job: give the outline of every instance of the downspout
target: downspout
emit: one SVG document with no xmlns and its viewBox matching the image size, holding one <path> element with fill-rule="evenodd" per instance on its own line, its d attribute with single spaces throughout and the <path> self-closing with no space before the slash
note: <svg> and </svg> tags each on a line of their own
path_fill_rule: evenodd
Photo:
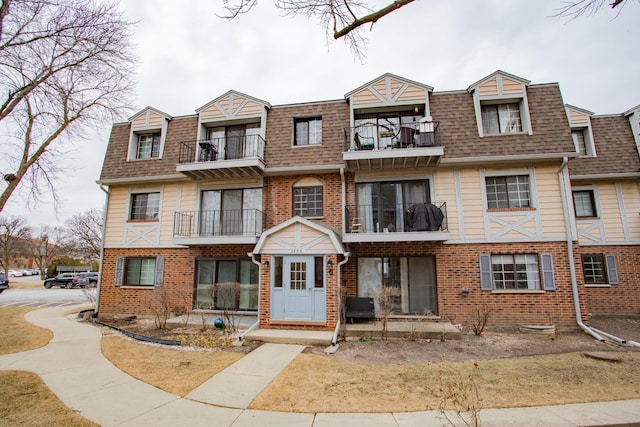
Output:
<svg viewBox="0 0 640 427">
<path fill-rule="evenodd" d="M 346 252 L 344 255 L 345 259 L 337 264 L 337 294 L 338 318 L 334 332 L 331 343 L 333 347 L 337 345 L 337 339 L 339 331 L 341 324 L 341 311 L 342 313 L 341 304 L 341 267 L 348 262 L 350 256 L 350 252 Z"/>
<path fill-rule="evenodd" d="M 98 313 L 100 296 L 102 280 L 102 273 L 104 261 L 104 252 L 106 235 L 107 217 L 107 211 L 109 206 L 110 196 L 110 190 L 100 183 L 99 188 L 106 194 L 106 200 L 103 215 L 102 238 L 102 242 L 100 252 L 99 275 L 97 287 L 96 304 L 94 313 L 94 317 L 97 317 Z"/>
<path fill-rule="evenodd" d="M 346 207 L 346 181 L 343 167 L 340 168 L 341 184 L 341 189 L 342 205 L 343 207 L 341 215 L 342 215 L 342 219 L 343 229 L 341 230 L 341 234 L 345 234 L 348 227 L 348 224 L 346 224 L 346 217 L 345 213 Z"/>
<path fill-rule="evenodd" d="M 558 175 L 560 186 L 561 196 L 567 240 L 567 249 L 572 289 L 576 320 L 577 323 L 581 329 L 599 341 L 604 342 L 604 338 L 598 334 L 582 322 L 576 275 L 573 254 L 573 247 L 571 222 L 568 210 L 568 202 L 567 183 L 565 177 L 565 173 L 568 163 L 568 159 L 565 155 L 561 166 L 558 171 Z"/>
<path fill-rule="evenodd" d="M 245 336 L 251 332 L 258 328 L 260 320 L 260 297 L 259 292 L 261 291 L 258 291 L 258 317 L 256 321 L 246 330 L 238 336 L 238 340 L 241 342 L 243 341 Z M 251 256 L 251 261 L 255 264 L 260 268 L 261 267 L 260 262 L 255 259 L 255 254 L 251 253 L 252 254 L 247 254 Z M 259 290 L 260 288 L 260 283 L 259 285 Z"/>
</svg>

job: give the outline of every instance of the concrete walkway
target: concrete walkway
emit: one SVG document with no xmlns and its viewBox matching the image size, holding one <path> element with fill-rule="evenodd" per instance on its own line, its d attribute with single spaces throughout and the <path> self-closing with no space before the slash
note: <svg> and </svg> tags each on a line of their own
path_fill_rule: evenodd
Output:
<svg viewBox="0 0 640 427">
<path fill-rule="evenodd" d="M 245 409 L 253 399 L 284 368 L 299 354 L 303 347 L 294 345 L 266 344 L 213 377 L 184 398 L 165 392 L 125 374 L 103 357 L 100 349 L 101 331 L 96 327 L 63 317 L 68 306 L 34 311 L 27 314 L 27 321 L 52 330 L 54 337 L 48 345 L 42 348 L 21 353 L 0 356 L 0 370 L 23 370 L 37 373 L 63 403 L 84 417 L 103 426 L 293 426 L 310 427 L 339 426 L 397 427 L 450 425 L 437 411 L 404 413 L 362 414 L 357 413 L 341 414 L 327 413 L 305 414 L 259 411 Z M 480 415 L 483 426 L 561 426 L 640 425 L 640 399 L 634 400 L 525 408 L 493 409 L 482 410 Z"/>
</svg>

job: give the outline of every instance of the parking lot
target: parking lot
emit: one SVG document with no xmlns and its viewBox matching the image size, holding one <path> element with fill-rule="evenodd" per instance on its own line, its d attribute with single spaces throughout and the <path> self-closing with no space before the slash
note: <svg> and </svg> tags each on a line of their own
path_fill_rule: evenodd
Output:
<svg viewBox="0 0 640 427">
<path fill-rule="evenodd" d="M 58 288 L 44 289 L 43 282 L 38 276 L 28 276 L 26 277 L 10 277 L 10 288 L 0 294 L 0 306 L 40 307 L 68 306 L 87 303 L 88 301 L 82 289 L 70 289 Z"/>
</svg>

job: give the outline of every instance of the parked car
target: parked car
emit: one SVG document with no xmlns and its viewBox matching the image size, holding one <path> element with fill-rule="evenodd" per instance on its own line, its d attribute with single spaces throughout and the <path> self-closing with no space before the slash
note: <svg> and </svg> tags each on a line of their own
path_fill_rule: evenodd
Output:
<svg viewBox="0 0 640 427">
<path fill-rule="evenodd" d="M 73 280 L 78 276 L 77 273 L 61 273 L 54 277 L 44 281 L 44 287 L 48 289 L 49 288 L 56 286 L 70 288 L 74 286 Z"/>
<path fill-rule="evenodd" d="M 6 276 L 4 272 L 0 272 L 0 293 L 9 288 L 9 281 Z"/>
<path fill-rule="evenodd" d="M 22 276 L 22 272 L 20 271 L 12 270 L 8 270 L 7 273 L 9 276 L 10 277 L 20 277 Z"/>
<path fill-rule="evenodd" d="M 31 276 L 33 274 L 31 270 L 27 269 L 21 271 L 23 277 L 24 276 Z"/>
<path fill-rule="evenodd" d="M 99 277 L 99 273 L 97 272 L 88 272 L 84 273 L 80 273 L 77 275 L 81 278 L 87 278 L 89 282 L 90 285 L 97 285 L 97 284 Z"/>
</svg>

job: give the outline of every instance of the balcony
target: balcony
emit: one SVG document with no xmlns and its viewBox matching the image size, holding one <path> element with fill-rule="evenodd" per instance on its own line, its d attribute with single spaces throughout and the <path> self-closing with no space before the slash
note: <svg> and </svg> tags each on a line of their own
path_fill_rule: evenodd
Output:
<svg viewBox="0 0 640 427">
<path fill-rule="evenodd" d="M 174 220 L 173 244 L 195 245 L 214 244 L 255 244 L 264 230 L 265 216 L 262 212 L 256 209 L 246 209 L 242 210 L 183 211 L 175 213 Z"/>
<path fill-rule="evenodd" d="M 180 147 L 178 171 L 194 179 L 208 179 L 241 177 L 261 175 L 265 167 L 264 159 L 265 141 L 260 135 L 248 135 L 243 136 L 181 142 Z"/>
<path fill-rule="evenodd" d="M 404 123 L 400 125 L 390 125 L 386 126 L 371 124 L 367 124 L 345 129 L 344 134 L 344 143 L 343 160 L 351 170 L 392 169 L 423 168 L 437 165 L 444 152 L 438 127 L 438 122 L 427 122 L 423 123 Z"/>
<path fill-rule="evenodd" d="M 343 242 L 389 242 L 412 241 L 443 241 L 449 239 L 447 211 L 445 202 L 436 202 L 420 204 L 399 204 L 387 206 L 359 205 L 345 207 L 346 226 L 344 231 Z"/>
</svg>

